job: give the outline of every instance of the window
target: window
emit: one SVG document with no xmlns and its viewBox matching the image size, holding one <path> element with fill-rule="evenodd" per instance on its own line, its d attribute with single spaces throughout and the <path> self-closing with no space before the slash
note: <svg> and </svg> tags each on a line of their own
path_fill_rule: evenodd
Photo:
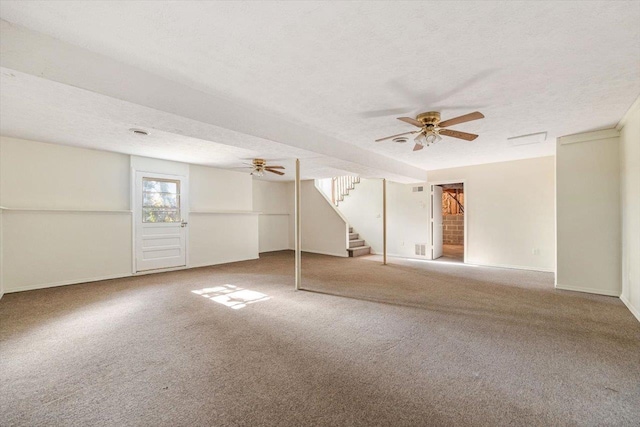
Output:
<svg viewBox="0 0 640 427">
<path fill-rule="evenodd" d="M 154 178 L 143 178 L 142 205 L 143 223 L 174 222 L 181 222 L 180 207 L 180 181 Z"/>
</svg>

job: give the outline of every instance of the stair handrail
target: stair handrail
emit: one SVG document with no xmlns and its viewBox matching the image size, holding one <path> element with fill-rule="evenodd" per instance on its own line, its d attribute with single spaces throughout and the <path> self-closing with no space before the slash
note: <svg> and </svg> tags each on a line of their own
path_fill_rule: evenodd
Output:
<svg viewBox="0 0 640 427">
<path fill-rule="evenodd" d="M 331 201 L 336 207 L 348 195 L 350 191 L 354 189 L 356 184 L 360 183 L 360 176 L 340 176 L 338 177 L 333 177 L 332 182 Z"/>
</svg>

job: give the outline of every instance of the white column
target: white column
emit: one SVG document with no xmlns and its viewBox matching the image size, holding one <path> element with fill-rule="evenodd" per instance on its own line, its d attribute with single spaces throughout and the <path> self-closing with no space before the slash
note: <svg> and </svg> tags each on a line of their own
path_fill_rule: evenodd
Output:
<svg viewBox="0 0 640 427">
<path fill-rule="evenodd" d="M 295 188 L 295 205 L 294 216 L 295 226 L 294 231 L 295 247 L 294 245 L 295 253 L 295 289 L 299 291 L 301 283 L 301 244 L 300 211 L 300 189 L 301 185 L 300 180 L 300 163 L 299 159 L 296 159 Z"/>
<path fill-rule="evenodd" d="M 383 236 L 383 264 L 386 265 L 387 263 L 387 220 L 386 197 L 386 179 L 383 179 Z"/>
</svg>

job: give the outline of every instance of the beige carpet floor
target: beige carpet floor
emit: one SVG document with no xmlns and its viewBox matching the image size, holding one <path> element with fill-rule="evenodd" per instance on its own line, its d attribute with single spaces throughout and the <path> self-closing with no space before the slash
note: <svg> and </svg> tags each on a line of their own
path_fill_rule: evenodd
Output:
<svg viewBox="0 0 640 427">
<path fill-rule="evenodd" d="M 343 259 L 304 254 L 304 286 L 317 292 L 293 292 L 293 256 L 291 252 L 263 254 L 260 260 L 5 295 L 0 302 L 0 425 L 155 426 L 262 426 L 334 426 L 587 425 L 637 425 L 640 418 L 640 324 L 617 298 L 553 290 L 552 274 L 476 267 L 453 264 L 393 260 L 394 265 L 382 266 L 376 256 Z"/>
</svg>

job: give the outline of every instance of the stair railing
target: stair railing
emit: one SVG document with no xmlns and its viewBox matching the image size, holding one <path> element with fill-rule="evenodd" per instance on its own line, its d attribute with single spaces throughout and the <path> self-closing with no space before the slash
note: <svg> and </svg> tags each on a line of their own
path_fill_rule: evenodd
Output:
<svg viewBox="0 0 640 427">
<path fill-rule="evenodd" d="M 350 191 L 354 189 L 356 184 L 360 183 L 360 176 L 341 176 L 332 178 L 332 202 L 336 207 L 348 195 Z"/>
</svg>

